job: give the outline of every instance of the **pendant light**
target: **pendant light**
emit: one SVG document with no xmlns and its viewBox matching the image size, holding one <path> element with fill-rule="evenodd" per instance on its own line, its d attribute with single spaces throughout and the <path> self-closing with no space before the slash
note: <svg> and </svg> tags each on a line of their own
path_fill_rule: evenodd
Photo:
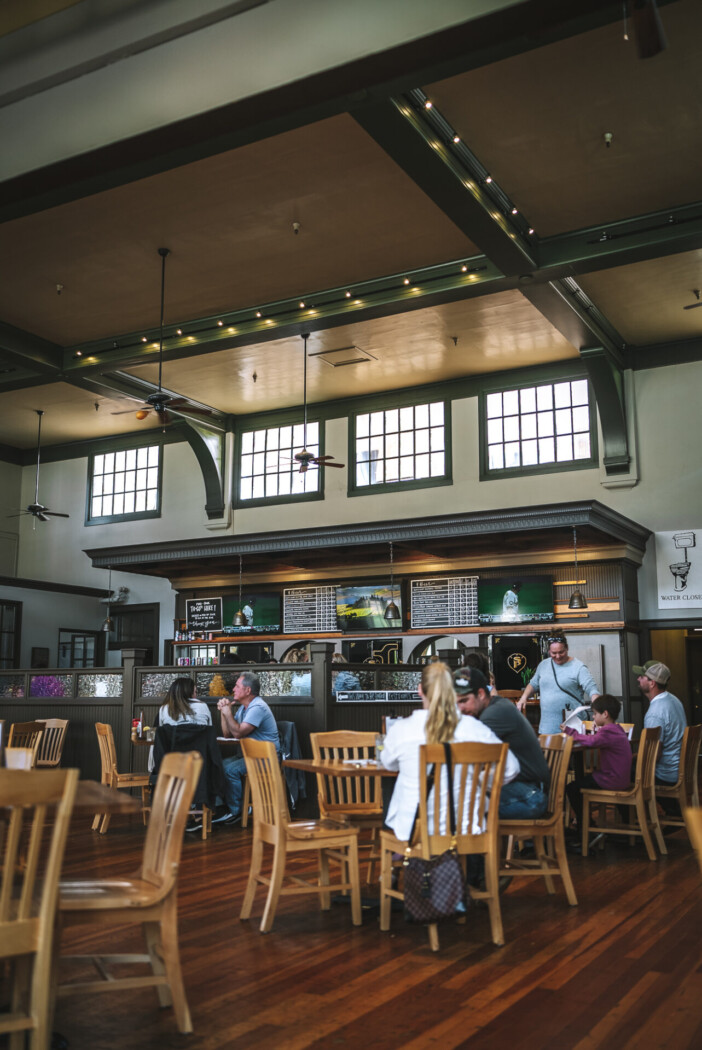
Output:
<svg viewBox="0 0 702 1050">
<path fill-rule="evenodd" d="M 577 541 L 576 528 L 573 527 L 574 561 L 575 577 L 575 589 L 571 595 L 568 606 L 569 610 L 578 610 L 587 608 L 587 602 L 578 585 Z"/>
<path fill-rule="evenodd" d="M 110 617 L 112 593 L 111 580 L 111 567 L 109 567 L 108 587 L 107 608 L 107 615 L 101 626 L 101 631 L 108 634 L 113 630 L 113 622 Z"/>
<path fill-rule="evenodd" d="M 238 627 L 243 627 L 248 625 L 248 621 L 246 616 L 242 610 L 242 556 L 240 552 L 239 557 L 239 582 L 238 605 L 238 609 L 233 618 L 233 626 Z"/>
<path fill-rule="evenodd" d="M 401 614 L 397 605 L 394 601 L 394 570 L 393 543 L 391 540 L 389 544 L 390 558 L 390 600 L 387 605 L 384 614 L 384 619 L 388 621 L 401 620 Z"/>
</svg>

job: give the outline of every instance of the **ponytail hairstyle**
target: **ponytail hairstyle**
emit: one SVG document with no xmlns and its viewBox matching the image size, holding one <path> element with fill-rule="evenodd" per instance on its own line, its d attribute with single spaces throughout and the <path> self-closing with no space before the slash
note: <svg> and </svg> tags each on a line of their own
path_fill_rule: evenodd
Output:
<svg viewBox="0 0 702 1050">
<path fill-rule="evenodd" d="M 421 681 L 422 691 L 429 705 L 425 729 L 426 741 L 430 744 L 449 742 L 453 739 L 455 731 L 461 717 L 457 707 L 457 702 L 450 670 L 447 665 L 441 662 L 435 662 L 424 667 Z"/>
<path fill-rule="evenodd" d="M 193 713 L 190 701 L 195 691 L 194 681 L 188 677 L 179 677 L 172 682 L 165 699 L 168 706 L 168 715 L 175 723 L 180 717 L 189 718 Z"/>
</svg>

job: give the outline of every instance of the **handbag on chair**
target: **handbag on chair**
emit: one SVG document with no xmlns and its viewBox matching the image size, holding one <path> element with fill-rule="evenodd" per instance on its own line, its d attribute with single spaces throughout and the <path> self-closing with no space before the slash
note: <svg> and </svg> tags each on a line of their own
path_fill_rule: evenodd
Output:
<svg viewBox="0 0 702 1050">
<path fill-rule="evenodd" d="M 404 908 L 406 921 L 425 924 L 432 924 L 454 916 L 458 910 L 466 910 L 469 900 L 465 876 L 460 858 L 455 848 L 457 829 L 453 788 L 453 773 L 450 744 L 444 743 L 448 781 L 448 811 L 452 840 L 450 848 L 440 855 L 426 859 L 409 856 L 412 845 L 408 845 L 403 863 L 404 877 Z M 428 797 L 434 782 L 434 768 L 428 776 L 426 793 Z M 408 843 L 412 843 L 419 812 L 418 805 Z"/>
</svg>

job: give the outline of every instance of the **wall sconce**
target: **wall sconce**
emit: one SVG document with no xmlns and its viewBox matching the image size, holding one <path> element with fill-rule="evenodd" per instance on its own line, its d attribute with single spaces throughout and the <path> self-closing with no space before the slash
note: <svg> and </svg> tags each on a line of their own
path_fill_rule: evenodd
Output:
<svg viewBox="0 0 702 1050">
<path fill-rule="evenodd" d="M 568 607 L 571 610 L 587 609 L 587 602 L 578 585 L 577 541 L 576 528 L 573 527 L 574 560 L 575 578 L 575 589 L 572 593 L 569 600 Z"/>
</svg>

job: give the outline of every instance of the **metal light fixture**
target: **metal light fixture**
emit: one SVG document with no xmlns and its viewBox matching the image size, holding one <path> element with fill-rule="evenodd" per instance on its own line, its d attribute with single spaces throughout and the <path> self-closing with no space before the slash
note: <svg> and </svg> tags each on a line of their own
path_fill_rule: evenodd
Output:
<svg viewBox="0 0 702 1050">
<path fill-rule="evenodd" d="M 242 609 L 242 556 L 240 552 L 239 557 L 239 582 L 238 609 L 233 618 L 233 626 L 238 627 L 243 627 L 248 625 L 248 620 Z"/>
<path fill-rule="evenodd" d="M 111 567 L 109 568 L 108 587 L 107 610 L 107 615 L 101 626 L 101 630 L 107 634 L 111 632 L 113 628 L 113 622 L 110 616 L 112 592 L 111 581 Z"/>
<path fill-rule="evenodd" d="M 393 544 L 391 540 L 389 544 L 390 552 L 390 592 L 391 590 L 390 600 L 387 605 L 384 614 L 385 620 L 390 621 L 401 620 L 401 614 L 397 605 L 394 601 L 394 571 Z"/>
<path fill-rule="evenodd" d="M 587 608 L 587 602 L 584 596 L 578 586 L 577 540 L 576 529 L 574 526 L 573 529 L 574 559 L 575 579 L 575 589 L 571 594 L 568 606 L 569 610 L 578 610 Z"/>
</svg>

